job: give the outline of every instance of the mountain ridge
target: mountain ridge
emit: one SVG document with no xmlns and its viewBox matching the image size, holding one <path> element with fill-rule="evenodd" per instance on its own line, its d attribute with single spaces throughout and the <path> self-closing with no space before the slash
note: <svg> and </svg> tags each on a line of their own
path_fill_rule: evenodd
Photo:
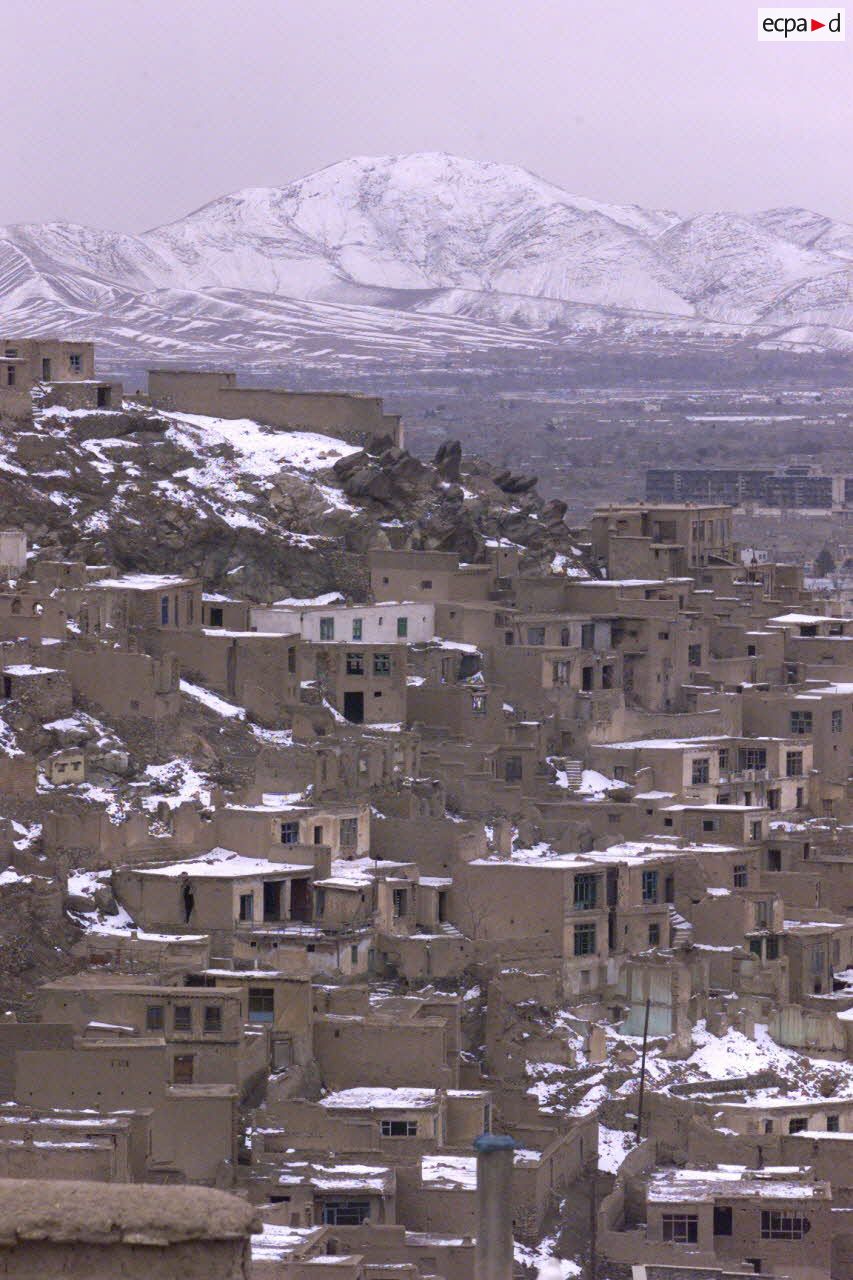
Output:
<svg viewBox="0 0 853 1280">
<path fill-rule="evenodd" d="M 427 152 L 396 156 L 359 156 L 334 163 L 281 187 L 248 187 L 210 200 L 185 216 L 136 235 L 59 222 L 10 224 L 0 229 L 0 316 L 7 332 L 69 332 L 101 342 L 120 359 L 122 351 L 173 358 L 229 358 L 254 344 L 263 360 L 294 358 L 322 332 L 337 348 L 333 359 L 376 360 L 396 330 L 399 358 L 434 360 L 450 351 L 493 348 L 496 325 L 512 345 L 557 344 L 587 335 L 625 344 L 639 327 L 647 340 L 709 340 L 723 325 L 727 341 L 795 349 L 853 350 L 853 226 L 796 205 L 743 214 L 714 210 L 689 217 L 633 204 L 612 204 L 573 194 L 519 166 Z M 329 305 L 338 309 L 339 332 L 326 328 Z M 242 333 L 230 328 L 236 306 Z M 275 318 L 290 307 L 287 324 Z"/>
</svg>

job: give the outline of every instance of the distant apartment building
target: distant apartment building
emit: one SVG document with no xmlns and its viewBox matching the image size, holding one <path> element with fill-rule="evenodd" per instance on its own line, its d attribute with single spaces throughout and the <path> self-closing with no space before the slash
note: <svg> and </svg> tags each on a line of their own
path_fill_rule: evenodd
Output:
<svg viewBox="0 0 853 1280">
<path fill-rule="evenodd" d="M 811 464 L 792 464 L 781 469 L 748 467 L 740 468 L 699 467 L 693 468 L 654 468 L 646 470 L 646 499 L 650 502 L 722 502 L 737 507 L 752 504 L 762 507 L 791 509 L 830 510 L 853 504 L 853 477 L 836 474 L 825 474 Z"/>
</svg>

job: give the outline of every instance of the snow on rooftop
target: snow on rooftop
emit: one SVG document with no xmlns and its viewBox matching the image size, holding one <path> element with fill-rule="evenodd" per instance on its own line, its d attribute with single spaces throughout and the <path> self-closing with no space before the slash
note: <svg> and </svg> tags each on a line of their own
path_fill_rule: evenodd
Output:
<svg viewBox="0 0 853 1280">
<path fill-rule="evenodd" d="M 334 1092 L 319 1100 L 318 1105 L 334 1110 L 410 1110 L 431 1108 L 436 1103 L 437 1095 L 435 1089 L 417 1088 L 356 1087 Z"/>
<path fill-rule="evenodd" d="M 37 666 L 25 663 L 20 664 L 14 664 L 3 668 L 3 674 L 8 675 L 25 677 L 57 674 L 57 669 Z"/>
<path fill-rule="evenodd" d="M 100 579 L 86 584 L 92 588 L 106 589 L 147 590 L 166 590 L 181 586 L 192 586 L 198 580 L 179 575 L 165 575 L 134 573 L 112 578 Z"/>
<path fill-rule="evenodd" d="M 647 1187 L 647 1200 L 651 1203 L 670 1203 L 675 1201 L 689 1203 L 721 1195 L 728 1197 L 768 1199 L 809 1199 L 825 1196 L 826 1184 L 806 1181 L 799 1167 L 749 1170 L 742 1167 L 722 1165 L 710 1170 L 677 1169 L 658 1171 L 651 1174 Z"/>
<path fill-rule="evenodd" d="M 274 862 L 263 858 L 248 857 L 218 846 L 208 853 L 193 859 L 159 866 L 136 868 L 138 874 L 145 876 L 176 878 L 185 875 L 194 878 L 202 877 L 215 878 L 237 878 L 278 873 L 285 875 L 293 872 L 307 874 L 311 869 L 303 865 Z"/>
<path fill-rule="evenodd" d="M 266 607 L 296 609 L 308 609 L 314 607 L 326 607 L 345 603 L 345 598 L 341 592 L 329 592 L 313 597 L 300 598 L 286 597 L 273 601 L 271 606 Z"/>
</svg>

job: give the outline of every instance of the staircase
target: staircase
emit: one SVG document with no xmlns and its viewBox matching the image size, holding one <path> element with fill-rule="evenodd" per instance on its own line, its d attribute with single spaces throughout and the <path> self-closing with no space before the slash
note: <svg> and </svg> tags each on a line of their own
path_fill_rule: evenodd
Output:
<svg viewBox="0 0 853 1280">
<path fill-rule="evenodd" d="M 583 764 L 581 760 L 569 760 L 567 759 L 563 761 L 563 772 L 565 772 L 568 784 L 571 789 L 577 789 L 580 785 L 582 781 L 583 769 Z"/>
<path fill-rule="evenodd" d="M 671 947 L 684 949 L 692 943 L 693 926 L 678 913 L 673 906 L 669 906 L 669 916 L 671 928 Z"/>
</svg>

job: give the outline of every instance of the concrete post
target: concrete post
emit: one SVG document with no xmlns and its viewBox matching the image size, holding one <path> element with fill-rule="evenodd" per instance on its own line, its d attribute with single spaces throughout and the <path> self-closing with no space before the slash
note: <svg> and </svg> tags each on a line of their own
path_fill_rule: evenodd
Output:
<svg viewBox="0 0 853 1280">
<path fill-rule="evenodd" d="M 475 1280 L 513 1280 L 512 1187 L 514 1140 L 506 1135 L 482 1134 L 474 1142 L 477 1158 L 478 1222 L 475 1262 Z"/>
</svg>

